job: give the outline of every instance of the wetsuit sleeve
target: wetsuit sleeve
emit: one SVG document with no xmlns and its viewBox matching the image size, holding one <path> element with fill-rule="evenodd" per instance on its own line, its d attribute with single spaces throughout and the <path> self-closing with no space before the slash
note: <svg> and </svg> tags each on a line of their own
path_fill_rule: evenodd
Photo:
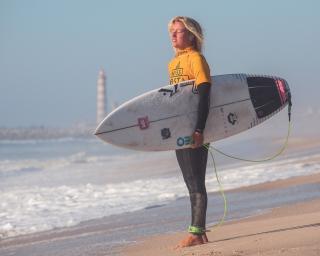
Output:
<svg viewBox="0 0 320 256">
<path fill-rule="evenodd" d="M 205 127 L 206 121 L 208 116 L 210 103 L 210 93 L 211 83 L 206 82 L 198 85 L 197 89 L 198 89 L 200 99 L 199 100 L 198 109 L 198 113 L 196 126 L 195 131 L 202 133 Z"/>
</svg>

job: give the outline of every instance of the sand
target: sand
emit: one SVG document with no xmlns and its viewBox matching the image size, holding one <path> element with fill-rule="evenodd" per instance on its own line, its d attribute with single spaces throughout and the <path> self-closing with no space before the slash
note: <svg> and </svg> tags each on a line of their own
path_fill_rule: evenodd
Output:
<svg viewBox="0 0 320 256">
<path fill-rule="evenodd" d="M 285 205 L 271 210 L 267 213 L 260 215 L 226 223 L 222 226 L 213 229 L 208 233 L 209 243 L 177 250 L 173 249 L 178 242 L 188 234 L 186 233 L 179 233 L 155 236 L 138 242 L 123 249 L 121 254 L 129 256 L 143 255 L 154 256 L 174 255 L 193 256 L 228 256 L 259 255 L 263 256 L 272 255 L 290 256 L 295 255 L 320 255 L 320 198 L 309 201 L 297 203 L 298 204 Z M 320 192 L 320 174 L 298 177 L 248 187 L 241 189 L 248 190 L 266 190 L 280 187 L 293 186 L 301 184 L 314 184 L 319 185 Z"/>
</svg>

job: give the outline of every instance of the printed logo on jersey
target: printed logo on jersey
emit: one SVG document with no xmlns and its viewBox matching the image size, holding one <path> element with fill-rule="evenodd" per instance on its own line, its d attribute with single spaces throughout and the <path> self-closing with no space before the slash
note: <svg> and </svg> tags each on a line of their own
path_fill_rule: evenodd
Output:
<svg viewBox="0 0 320 256">
<path fill-rule="evenodd" d="M 172 71 L 170 75 L 170 84 L 176 84 L 184 81 L 189 80 L 189 79 L 188 75 L 184 75 L 183 68 L 180 67 L 180 61 L 179 61 L 176 67 Z"/>
</svg>

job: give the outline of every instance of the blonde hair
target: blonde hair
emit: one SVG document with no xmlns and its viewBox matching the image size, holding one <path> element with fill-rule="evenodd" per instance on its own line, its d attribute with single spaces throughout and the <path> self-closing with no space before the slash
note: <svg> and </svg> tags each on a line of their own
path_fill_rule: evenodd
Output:
<svg viewBox="0 0 320 256">
<path fill-rule="evenodd" d="M 169 22 L 168 26 L 169 32 L 172 27 L 172 26 L 175 22 L 179 22 L 183 23 L 185 27 L 194 37 L 192 41 L 192 45 L 194 49 L 200 52 L 202 52 L 202 49 L 204 38 L 202 29 L 199 23 L 195 20 L 189 17 L 183 16 L 176 16 Z"/>
</svg>

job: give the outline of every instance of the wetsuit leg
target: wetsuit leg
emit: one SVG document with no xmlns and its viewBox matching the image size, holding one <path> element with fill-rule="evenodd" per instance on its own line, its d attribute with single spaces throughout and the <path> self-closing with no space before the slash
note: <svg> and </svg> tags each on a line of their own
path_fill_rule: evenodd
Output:
<svg viewBox="0 0 320 256">
<path fill-rule="evenodd" d="M 189 192 L 191 205 L 192 216 L 192 220 L 191 225 L 205 229 L 206 221 L 207 200 L 207 196 L 205 184 L 205 179 L 207 160 L 208 152 L 205 147 L 199 147 L 201 148 L 191 149 L 191 148 L 176 150 L 176 154 L 179 165 L 182 171 L 183 177 Z"/>
</svg>

